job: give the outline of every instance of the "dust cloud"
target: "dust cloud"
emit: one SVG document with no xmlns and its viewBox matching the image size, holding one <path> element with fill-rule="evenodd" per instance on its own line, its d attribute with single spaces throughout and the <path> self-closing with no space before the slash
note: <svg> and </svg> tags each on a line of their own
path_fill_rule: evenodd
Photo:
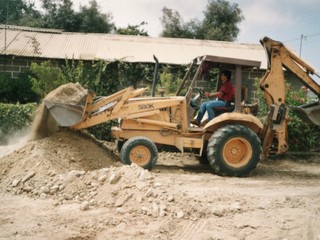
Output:
<svg viewBox="0 0 320 240">
<path fill-rule="evenodd" d="M 25 145 L 28 142 L 31 131 L 31 129 L 29 128 L 25 128 L 21 130 L 14 133 L 2 143 L 1 141 L 0 144 L 0 159 L 1 157 L 13 152 L 18 149 L 19 149 Z M 4 137 L 0 132 L 0 135 L 1 139 L 4 139 Z"/>
</svg>

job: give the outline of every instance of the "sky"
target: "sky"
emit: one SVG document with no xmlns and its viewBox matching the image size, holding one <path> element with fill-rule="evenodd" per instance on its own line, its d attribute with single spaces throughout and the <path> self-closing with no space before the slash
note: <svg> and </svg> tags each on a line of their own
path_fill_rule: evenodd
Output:
<svg viewBox="0 0 320 240">
<path fill-rule="evenodd" d="M 236 41 L 240 43 L 252 43 L 259 44 L 260 38 L 267 36 L 275 40 L 281 41 L 315 69 L 319 74 L 320 70 L 320 0 L 229 0 L 230 3 L 236 3 L 241 10 L 245 19 L 239 25 L 240 32 Z M 166 7 L 176 11 L 181 15 L 185 22 L 195 18 L 202 21 L 203 13 L 209 0 L 96 0 L 100 7 L 100 11 L 104 13 L 111 13 L 113 17 L 113 21 L 117 27 L 126 27 L 129 25 L 136 25 L 142 22 L 148 22 L 144 28 L 151 37 L 158 37 L 162 29 L 160 18 L 162 15 L 162 8 Z M 90 0 L 73 0 L 75 9 L 87 4 Z"/>
</svg>

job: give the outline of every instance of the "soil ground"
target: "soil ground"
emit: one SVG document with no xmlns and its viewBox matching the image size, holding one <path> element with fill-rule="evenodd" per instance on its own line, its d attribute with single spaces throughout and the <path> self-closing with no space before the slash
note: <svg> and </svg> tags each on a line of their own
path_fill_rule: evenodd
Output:
<svg viewBox="0 0 320 240">
<path fill-rule="evenodd" d="M 161 152 L 156 167 L 151 171 L 145 170 L 135 165 L 127 166 L 120 163 L 112 143 L 96 142 L 86 135 L 63 130 L 49 137 L 0 148 L 0 224 L 0 239 L 62 239 L 66 240 L 87 239 L 152 239 L 156 240 L 175 239 L 201 239 L 206 240 L 231 239 L 320 240 L 320 155 L 314 155 L 306 159 L 296 155 L 288 155 L 282 159 L 261 161 L 256 169 L 249 177 L 243 178 L 221 177 L 213 174 L 209 165 L 201 165 L 191 153 L 175 153 Z"/>
</svg>

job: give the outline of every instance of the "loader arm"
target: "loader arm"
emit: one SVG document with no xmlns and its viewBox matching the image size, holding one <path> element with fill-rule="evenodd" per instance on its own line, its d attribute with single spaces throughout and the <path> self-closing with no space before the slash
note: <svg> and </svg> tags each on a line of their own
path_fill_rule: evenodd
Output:
<svg viewBox="0 0 320 240">
<path fill-rule="evenodd" d="M 289 109 L 285 102 L 286 91 L 286 87 L 283 68 L 284 68 L 294 74 L 302 83 L 319 97 L 320 93 L 320 86 L 310 75 L 314 75 L 319 78 L 314 69 L 285 47 L 281 42 L 273 40 L 267 37 L 263 37 L 260 41 L 266 52 L 268 59 L 268 69 L 260 82 L 260 87 L 264 93 L 269 108 L 269 112 L 262 133 L 263 151 L 264 155 L 268 155 L 269 149 L 274 142 L 274 138 L 277 137 L 277 153 L 280 154 L 288 150 L 287 137 L 287 128 Z M 320 107 L 319 102 L 300 109 L 315 125 L 320 125 Z"/>
<path fill-rule="evenodd" d="M 181 105 L 183 101 L 183 98 L 170 98 L 158 100 L 155 98 L 137 98 L 137 96 L 141 95 L 147 88 L 134 89 L 130 87 L 116 93 L 110 96 L 94 101 L 91 95 L 87 97 L 89 100 L 86 105 L 82 119 L 78 122 L 70 127 L 76 129 L 82 129 L 97 125 L 104 122 L 119 118 L 126 119 L 131 119 L 141 123 L 146 123 L 163 126 L 165 128 L 180 129 L 182 123 L 164 123 L 166 122 L 147 119 L 150 116 L 159 114 L 161 109 L 174 106 Z"/>
</svg>

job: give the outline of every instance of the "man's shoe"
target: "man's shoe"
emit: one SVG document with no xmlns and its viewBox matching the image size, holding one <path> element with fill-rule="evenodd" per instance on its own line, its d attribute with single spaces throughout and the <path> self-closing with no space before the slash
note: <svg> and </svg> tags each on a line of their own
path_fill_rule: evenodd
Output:
<svg viewBox="0 0 320 240">
<path fill-rule="evenodd" d="M 199 127 L 200 124 L 195 120 L 197 119 L 192 119 L 190 122 L 190 123 Z"/>
<path fill-rule="evenodd" d="M 208 118 L 207 120 L 205 120 L 199 125 L 202 127 L 203 127 L 209 122 Z"/>
</svg>

